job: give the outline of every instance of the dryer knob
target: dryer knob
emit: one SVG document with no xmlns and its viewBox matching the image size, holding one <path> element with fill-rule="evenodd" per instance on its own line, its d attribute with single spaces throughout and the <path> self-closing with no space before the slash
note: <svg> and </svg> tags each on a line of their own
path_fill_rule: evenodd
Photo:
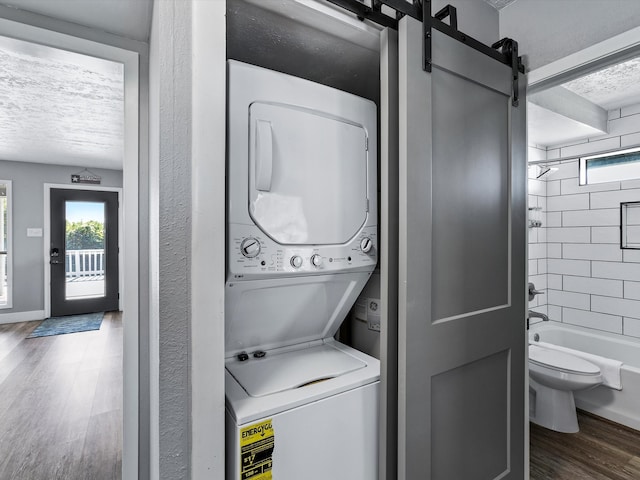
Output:
<svg viewBox="0 0 640 480">
<path fill-rule="evenodd" d="M 323 262 L 323 258 L 318 254 L 314 254 L 310 259 L 313 266 L 318 267 L 320 267 L 321 266 Z"/>
<path fill-rule="evenodd" d="M 361 240 L 360 245 L 360 247 L 362 251 L 362 252 L 367 253 L 373 248 L 373 243 L 370 237 L 365 237 Z"/>
<path fill-rule="evenodd" d="M 303 261 L 302 257 L 296 255 L 296 256 L 291 257 L 290 262 L 291 265 L 295 268 L 300 268 L 302 265 Z"/>
<path fill-rule="evenodd" d="M 241 252 L 245 257 L 249 258 L 253 258 L 257 256 L 260 252 L 261 248 L 260 243 L 257 239 L 249 237 L 243 240 L 240 247 Z"/>
</svg>

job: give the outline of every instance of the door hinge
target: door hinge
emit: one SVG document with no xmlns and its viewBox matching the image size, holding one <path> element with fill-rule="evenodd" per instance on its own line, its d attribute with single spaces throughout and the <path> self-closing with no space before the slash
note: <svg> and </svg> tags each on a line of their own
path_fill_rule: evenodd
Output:
<svg viewBox="0 0 640 480">
<path fill-rule="evenodd" d="M 366 206 L 365 206 L 367 214 L 369 211 L 369 200 L 367 197 L 366 202 Z"/>
<path fill-rule="evenodd" d="M 369 138 L 367 137 L 365 137 L 365 151 L 369 151 Z"/>
</svg>

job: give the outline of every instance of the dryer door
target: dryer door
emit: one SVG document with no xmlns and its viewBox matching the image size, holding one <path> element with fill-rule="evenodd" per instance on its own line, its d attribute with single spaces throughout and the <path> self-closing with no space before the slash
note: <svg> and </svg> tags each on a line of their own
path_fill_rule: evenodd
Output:
<svg viewBox="0 0 640 480">
<path fill-rule="evenodd" d="M 250 107 L 249 202 L 250 215 L 262 231 L 278 243 L 293 245 L 344 244 L 357 234 L 366 221 L 368 210 L 367 176 L 368 134 L 363 126 L 317 111 L 288 105 L 254 102 Z"/>
</svg>

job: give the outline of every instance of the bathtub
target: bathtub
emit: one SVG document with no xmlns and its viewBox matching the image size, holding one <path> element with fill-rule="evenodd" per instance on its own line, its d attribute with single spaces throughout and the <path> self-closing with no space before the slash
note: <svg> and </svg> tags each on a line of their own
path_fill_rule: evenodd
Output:
<svg viewBox="0 0 640 480">
<path fill-rule="evenodd" d="M 619 391 L 601 386 L 585 391 L 575 392 L 575 402 L 577 407 L 613 421 L 640 430 L 640 341 L 632 338 L 561 323 L 552 321 L 542 322 L 532 325 L 529 331 L 529 343 L 535 343 L 533 335 L 538 334 L 541 341 L 622 361 L 621 379 L 623 389 Z"/>
</svg>

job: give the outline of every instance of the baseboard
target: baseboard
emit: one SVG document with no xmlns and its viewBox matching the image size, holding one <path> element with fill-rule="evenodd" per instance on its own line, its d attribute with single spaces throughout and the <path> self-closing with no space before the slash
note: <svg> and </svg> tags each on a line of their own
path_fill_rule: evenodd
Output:
<svg viewBox="0 0 640 480">
<path fill-rule="evenodd" d="M 45 318 L 45 310 L 40 310 L 38 311 L 12 312 L 4 313 L 0 312 L 0 324 L 18 323 L 20 322 L 42 320 Z"/>
</svg>

